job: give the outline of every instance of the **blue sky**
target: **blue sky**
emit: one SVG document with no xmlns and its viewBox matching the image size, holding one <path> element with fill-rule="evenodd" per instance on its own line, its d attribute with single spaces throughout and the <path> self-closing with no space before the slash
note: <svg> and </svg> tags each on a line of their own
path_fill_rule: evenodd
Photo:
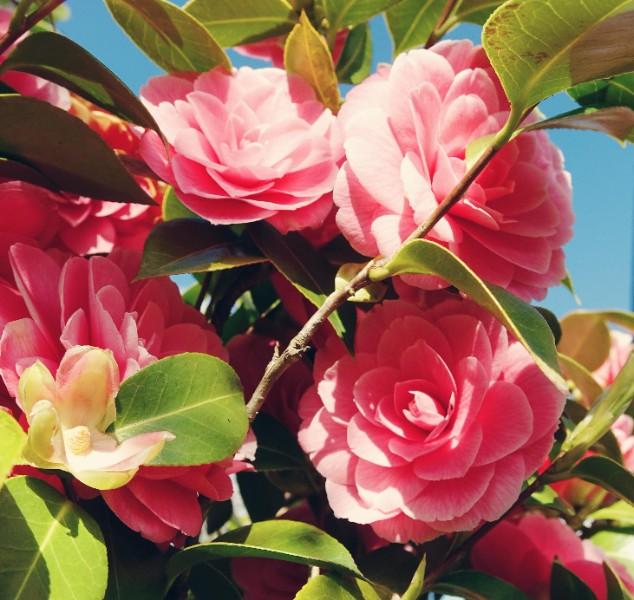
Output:
<svg viewBox="0 0 634 600">
<path fill-rule="evenodd" d="M 634 151 L 631 145 L 625 149 L 612 139 L 597 133 L 565 131 L 553 131 L 550 138 L 561 148 L 565 156 L 567 169 L 572 173 L 574 191 L 573 202 L 576 215 L 575 236 L 566 249 L 568 266 L 584 308 L 612 308 L 629 309 L 631 305 L 634 204 Z M 101 0 L 68 0 L 73 18 L 60 26 L 61 31 L 78 42 L 108 66 L 135 91 L 150 77 L 161 72 L 129 40 L 112 19 Z M 392 49 L 389 37 L 382 19 L 373 21 L 374 47 L 374 62 L 390 62 Z M 560 287 L 552 290 L 543 304 L 561 316 L 576 306 L 568 291 Z M 563 94 L 547 100 L 540 108 L 549 116 L 569 110 L 574 104 Z M 464 24 L 452 32 L 449 37 L 479 40 L 481 28 Z M 246 62 L 242 57 L 232 56 L 237 67 Z"/>
</svg>

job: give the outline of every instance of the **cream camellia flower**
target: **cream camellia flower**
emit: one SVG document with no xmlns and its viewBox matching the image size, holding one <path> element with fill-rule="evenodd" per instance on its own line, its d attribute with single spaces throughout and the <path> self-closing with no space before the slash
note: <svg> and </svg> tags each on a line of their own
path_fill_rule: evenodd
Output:
<svg viewBox="0 0 634 600">
<path fill-rule="evenodd" d="M 159 453 L 165 442 L 175 438 L 170 432 L 155 432 L 138 435 L 119 443 L 112 434 L 105 433 L 116 417 L 115 394 L 119 387 L 119 369 L 111 351 L 89 346 L 75 346 L 66 352 L 54 377 L 46 366 L 40 361 L 25 369 L 20 378 L 18 388 L 18 401 L 27 418 L 29 425 L 25 458 L 37 467 L 61 469 L 70 473 L 81 482 L 93 488 L 105 490 L 121 487 L 131 480 L 140 466 L 149 462 Z"/>
</svg>

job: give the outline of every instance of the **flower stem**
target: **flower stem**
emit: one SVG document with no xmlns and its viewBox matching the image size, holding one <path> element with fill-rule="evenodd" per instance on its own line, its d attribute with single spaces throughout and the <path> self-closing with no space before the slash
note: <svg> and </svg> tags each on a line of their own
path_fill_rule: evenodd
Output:
<svg viewBox="0 0 634 600">
<path fill-rule="evenodd" d="M 6 34 L 0 38 L 0 55 L 7 51 L 22 35 L 48 16 L 66 0 L 51 0 L 42 6 L 25 18 L 21 26 L 14 29 L 10 27 Z"/>
</svg>

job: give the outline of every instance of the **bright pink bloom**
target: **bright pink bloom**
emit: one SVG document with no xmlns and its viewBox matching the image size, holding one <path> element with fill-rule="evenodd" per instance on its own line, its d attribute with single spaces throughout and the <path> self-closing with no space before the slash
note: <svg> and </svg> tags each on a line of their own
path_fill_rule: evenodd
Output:
<svg viewBox="0 0 634 600">
<path fill-rule="evenodd" d="M 632 343 L 632 334 L 611 330 L 610 333 L 611 341 L 611 345 L 608 357 L 604 362 L 593 374 L 598 383 L 604 387 L 611 385 L 627 361 L 634 347 Z"/>
<path fill-rule="evenodd" d="M 284 68 L 284 46 L 286 39 L 284 36 L 280 36 L 234 47 L 233 49 L 238 53 L 248 57 L 264 60 L 271 62 L 274 67 L 280 68 Z M 332 53 L 335 65 L 341 57 L 349 31 L 348 29 L 344 29 L 337 32 Z"/>
<path fill-rule="evenodd" d="M 344 355 L 333 362 L 321 349 L 316 355 L 314 376 L 316 385 L 308 390 L 300 404 L 301 427 L 298 439 L 319 472 L 325 477 L 329 502 L 336 516 L 357 523 L 368 523 L 380 537 L 397 542 L 428 540 L 445 533 L 475 529 L 481 522 L 497 520 L 518 497 L 523 481 L 540 466 L 551 447 L 565 396 L 544 376 L 526 351 L 494 318 L 469 301 L 448 299 L 425 311 L 404 301 L 388 301 L 376 306 L 361 319 L 355 337 L 355 356 Z"/>
<path fill-rule="evenodd" d="M 116 251 L 110 257 L 70 258 L 60 265 L 44 251 L 22 244 L 11 247 L 10 256 L 17 292 L 8 285 L 0 285 L 0 373 L 11 396 L 16 397 L 18 379 L 24 370 L 39 360 L 52 372 L 56 371 L 66 350 L 83 344 L 111 350 L 123 380 L 159 358 L 187 351 L 208 353 L 226 360 L 227 354 L 218 337 L 199 312 L 183 303 L 176 285 L 166 277 L 131 283 L 138 270 L 139 256 L 133 253 Z M 104 493 L 104 497 L 114 512 L 130 527 L 155 542 L 170 541 L 180 530 L 188 535 L 202 524 L 201 513 L 193 509 L 199 494 L 215 500 L 226 500 L 231 494 L 231 484 L 228 475 L 236 466 L 229 460 L 214 466 L 164 468 L 146 467 L 125 487 Z"/>
<path fill-rule="evenodd" d="M 22 95 L 32 97 L 49 103 L 62 109 L 67 110 L 70 105 L 70 96 L 67 90 L 44 79 L 29 74 L 16 71 L 9 71 L 0 76 L 0 81 L 4 83 Z M 5 34 L 8 30 L 13 11 L 5 7 L 0 7 L 0 36 Z M 0 63 L 4 60 L 11 51 L 12 47 L 2 56 L 0 56 Z"/>
<path fill-rule="evenodd" d="M 466 147 L 476 139 L 498 132 L 508 116 L 508 103 L 483 50 L 467 41 L 449 41 L 436 44 L 431 50 L 419 49 L 399 55 L 392 66 L 385 65 L 349 93 L 338 118 L 343 135 L 346 160 L 336 182 L 334 197 L 338 225 L 353 247 L 366 256 L 390 256 L 413 230 L 424 221 L 453 188 L 467 169 Z M 523 135 L 506 146 L 477 179 L 460 202 L 434 228 L 428 238 L 448 247 L 486 280 L 506 288 L 525 299 L 543 298 L 548 287 L 558 284 L 565 274 L 562 246 L 570 239 L 572 222 L 570 177 L 564 170 L 561 154 L 542 131 Z M 447 285 L 437 278 L 408 276 L 408 283 L 429 289 Z"/>
<path fill-rule="evenodd" d="M 170 146 L 170 160 L 157 133 L 147 131 L 142 138 L 141 154 L 151 168 L 177 190 L 179 197 L 192 211 L 215 224 L 241 223 L 267 219 L 283 232 L 321 224 L 328 214 L 331 205 L 319 200 L 333 188 L 341 151 L 335 137 L 333 115 L 318 102 L 311 87 L 302 79 L 275 68 L 253 70 L 244 66 L 230 74 L 219 68 L 197 76 L 165 76 L 152 79 L 142 90 L 142 99 L 159 124 Z"/>
<path fill-rule="evenodd" d="M 471 555 L 472 566 L 478 570 L 498 577 L 516 586 L 534 600 L 548 600 L 550 596 L 549 589 L 552 566 L 555 559 L 585 582 L 600 600 L 606 600 L 607 589 L 602 562 L 607 561 L 630 591 L 634 591 L 634 582 L 621 565 L 605 557 L 600 549 L 587 540 L 583 541 L 560 519 L 548 518 L 538 513 L 527 513 L 519 519 L 508 519 L 501 522 L 474 545 Z"/>
</svg>

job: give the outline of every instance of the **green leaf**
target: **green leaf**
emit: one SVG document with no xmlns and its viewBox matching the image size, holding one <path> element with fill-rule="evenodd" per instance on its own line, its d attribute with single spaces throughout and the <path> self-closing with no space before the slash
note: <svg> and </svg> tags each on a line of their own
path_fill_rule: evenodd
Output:
<svg viewBox="0 0 634 600">
<path fill-rule="evenodd" d="M 386 13 L 387 24 L 394 43 L 394 53 L 398 54 L 415 47 L 424 45 L 428 40 L 445 8 L 447 0 L 402 0 L 389 9 Z"/>
<path fill-rule="evenodd" d="M 519 133 L 543 129 L 569 129 L 593 131 L 606 134 L 622 142 L 629 141 L 634 143 L 634 110 L 623 106 L 605 107 L 589 107 L 577 109 L 560 115 L 534 123 L 522 128 Z"/>
<path fill-rule="evenodd" d="M 296 469 L 304 469 L 306 465 L 305 456 L 298 444 L 296 438 L 276 419 L 265 413 L 259 413 L 253 424 L 253 428 L 257 441 L 255 464 L 257 471 L 270 471 Z"/>
<path fill-rule="evenodd" d="M 230 47 L 284 34 L 291 30 L 297 21 L 297 16 L 287 0 L 191 0 L 183 7 L 186 11 L 199 20 L 203 25 L 223 47 Z"/>
<path fill-rule="evenodd" d="M 552 487 L 548 486 L 544 486 L 542 489 L 532 494 L 526 504 L 538 507 L 543 512 L 553 512 L 557 516 L 565 515 L 571 517 L 575 515 L 575 510 L 570 504 L 562 499 Z"/>
<path fill-rule="evenodd" d="M 181 218 L 198 218 L 196 214 L 186 207 L 178 197 L 174 189 L 170 186 L 165 194 L 162 204 L 162 221 L 168 221 Z"/>
<path fill-rule="evenodd" d="M 453 253 L 436 243 L 425 240 L 414 240 L 404 245 L 400 251 L 383 267 L 372 269 L 369 277 L 376 282 L 389 276 L 411 273 L 416 274 L 434 275 L 444 279 L 465 293 L 474 301 L 494 315 L 526 348 L 545 375 L 563 391 L 568 389 L 559 371 L 556 351 L 553 336 L 545 320 L 535 309 L 499 287 L 484 282 L 459 259 Z"/>
<path fill-rule="evenodd" d="M 605 552 L 607 556 L 625 567 L 632 577 L 634 574 L 634 526 L 617 531 L 601 531 L 590 538 L 593 544 L 597 545 Z"/>
<path fill-rule="evenodd" d="M 595 595 L 586 583 L 556 560 L 552 566 L 550 584 L 550 597 L 559 600 L 597 600 Z"/>
<path fill-rule="evenodd" d="M 194 600 L 243 600 L 243 596 L 239 589 L 229 576 L 230 571 L 228 567 L 225 571 L 217 568 L 213 565 L 208 563 L 199 565 L 192 570 L 188 579 L 190 590 L 193 594 Z"/>
<path fill-rule="evenodd" d="M 549 96 L 577 84 L 634 70 L 634 51 L 631 31 L 634 24 L 634 0 L 585 0 L 582 4 L 577 0 L 511 0 L 506 2 L 491 15 L 484 27 L 483 38 L 484 47 L 513 107 L 511 123 L 517 125 L 526 111 Z"/>
<path fill-rule="evenodd" d="M 304 12 L 302 12 L 299 22 L 287 37 L 284 49 L 284 61 L 287 72 L 299 75 L 309 83 L 314 90 L 319 100 L 334 113 L 338 111 L 341 100 L 339 93 L 337 77 L 332 57 L 325 39 L 317 32 Z"/>
<path fill-rule="evenodd" d="M 222 270 L 267 261 L 253 246 L 243 239 L 238 238 L 228 227 L 216 226 L 200 219 L 181 218 L 157 224 L 146 240 L 141 267 L 137 278 L 141 279 L 151 277 Z"/>
<path fill-rule="evenodd" d="M 606 600 L 626 600 L 631 597 L 625 590 L 620 580 L 614 571 L 607 562 L 603 561 L 603 568 L 606 581 L 607 593 Z"/>
<path fill-rule="evenodd" d="M 216 462 L 234 454 L 244 440 L 247 432 L 248 424 L 240 381 L 231 367 L 215 357 L 198 353 L 186 353 L 165 358 L 143 369 L 123 382 L 116 399 L 117 413 L 113 433 L 121 441 L 145 432 L 168 431 L 175 435 L 175 440 L 166 443 L 162 451 L 152 464 L 158 466 L 195 465 Z"/>
<path fill-rule="evenodd" d="M 38 171 L 60 189 L 68 192 L 100 199 L 129 203 L 154 204 L 150 197 L 143 191 L 104 141 L 84 123 L 66 112 L 41 101 L 21 96 L 8 95 L 0 97 L 0 156 L 24 163 Z M 37 132 L 37 143 L 34 143 L 34 132 Z"/>
<path fill-rule="evenodd" d="M 164 0 L 104 0 L 114 18 L 140 49 L 160 67 L 169 72 L 204 72 L 220 65 L 229 71 L 232 65 L 222 48 L 205 27 L 194 17 L 179 7 Z"/>
<path fill-rule="evenodd" d="M 597 455 L 588 457 L 583 460 L 572 469 L 571 475 L 596 484 L 634 505 L 634 475 L 621 465 L 607 457 Z"/>
<path fill-rule="evenodd" d="M 336 73 L 337 77 L 341 83 L 345 83 L 358 84 L 366 78 L 370 74 L 372 61 L 372 38 L 370 28 L 368 24 L 360 24 L 349 31 L 342 53 L 336 66 Z"/>
<path fill-rule="evenodd" d="M 469 600 L 529 600 L 522 591 L 505 581 L 478 571 L 465 570 L 463 571 L 455 571 L 445 575 L 431 585 L 428 591 L 463 597 Z"/>
<path fill-rule="evenodd" d="M 248 225 L 248 231 L 254 242 L 260 250 L 273 264 L 278 271 L 305 297 L 313 304 L 318 307 L 322 305 L 327 297 L 334 289 L 335 269 L 323 259 L 305 239 L 298 235 L 293 233 L 283 236 L 267 223 L 260 222 Z M 339 314 L 335 312 L 330 317 L 330 321 L 339 335 L 343 335 L 346 330 Z"/>
<path fill-rule="evenodd" d="M 274 518 L 278 511 L 285 503 L 284 494 L 277 486 L 273 485 L 264 473 L 255 471 L 244 471 L 237 474 L 237 478 L 241 496 L 244 502 L 245 507 L 252 522 L 262 521 Z"/>
<path fill-rule="evenodd" d="M 22 163 L 4 158 L 0 158 L 0 178 L 7 180 L 13 180 L 24 181 L 40 187 L 43 187 L 55 191 L 56 187 L 52 182 L 47 179 L 40 173 L 34 169 Z"/>
<path fill-rule="evenodd" d="M 371 585 L 364 581 L 357 579 L 351 579 L 331 574 L 321 574 L 308 580 L 308 582 L 299 590 L 295 596 L 295 600 L 380 600 L 380 597 Z"/>
<path fill-rule="evenodd" d="M 106 590 L 108 572 L 106 550 L 101 532 L 95 521 L 81 508 L 73 504 L 41 480 L 28 477 L 15 477 L 7 481 L 0 493 L 0 522 L 3 526 L 0 542 L 0 593 L 3 598 L 14 600 L 48 599 L 53 600 L 102 600 Z"/>
<path fill-rule="evenodd" d="M 575 311 L 561 318 L 562 337 L 557 348 L 561 353 L 574 360 L 591 372 L 599 368 L 608 357 L 611 344 L 610 334 L 604 317 L 598 313 L 585 311 Z"/>
<path fill-rule="evenodd" d="M 348 301 L 353 302 L 368 302 L 372 303 L 381 302 L 387 291 L 387 286 L 381 282 L 373 282 L 367 286 L 358 290 L 348 297 Z M 335 277 L 335 288 L 342 291 L 354 277 L 365 267 L 365 263 L 344 263 L 338 270 Z"/>
<path fill-rule="evenodd" d="M 53 32 L 39 32 L 30 35 L 23 40 L 0 66 L 0 72 L 15 70 L 32 74 L 54 82 L 67 88 L 119 117 L 143 127 L 158 130 L 158 126 L 146 108 L 130 89 L 111 71 L 82 47 L 66 37 Z"/>
<path fill-rule="evenodd" d="M 376 584 L 389 589 L 396 593 L 401 594 L 407 589 L 419 564 L 415 555 L 405 550 L 403 545 L 397 544 L 389 544 L 360 557 L 358 562 L 361 570 L 369 580 Z M 398 565 L 398 569 L 394 569 L 394 565 Z"/>
<path fill-rule="evenodd" d="M 348 575 L 362 576 L 348 551 L 342 544 L 326 533 L 311 525 L 299 522 L 277 519 L 257 523 L 231 531 L 212 542 L 191 546 L 175 554 L 170 560 L 167 567 L 168 577 L 173 578 L 197 564 L 220 558 L 252 557 L 276 559 L 299 564 L 310 565 L 326 568 Z"/>
<path fill-rule="evenodd" d="M 425 554 L 421 560 L 407 589 L 401 597 L 401 600 L 417 600 L 422 594 L 424 586 L 424 582 L 427 562 Z"/>
<path fill-rule="evenodd" d="M 611 78 L 580 84 L 567 91 L 581 106 L 594 106 L 598 105 L 609 106 L 624 106 L 634 109 L 634 73 L 628 73 Z"/>
<path fill-rule="evenodd" d="M 8 30 L 11 32 L 23 30 L 26 26 L 27 19 L 37 10 L 38 10 L 50 2 L 50 0 L 20 0 L 14 10 Z"/>
<path fill-rule="evenodd" d="M 562 452 L 567 455 L 566 460 L 561 465 L 565 466 L 581 458 L 585 451 L 606 434 L 616 419 L 627 410 L 634 397 L 634 354 L 631 354 L 628 360 L 612 384 L 598 399 L 587 414 L 571 433 L 562 446 Z"/>
<path fill-rule="evenodd" d="M 374 16 L 386 10 L 401 0 L 317 0 L 317 6 L 319 6 L 329 23 L 329 31 L 336 32 L 347 27 L 351 27 L 361 23 L 365 23 Z"/>
<path fill-rule="evenodd" d="M 483 25 L 494 10 L 504 2 L 504 0 L 462 0 L 458 4 L 451 17 L 452 22 L 471 22 L 476 24 Z"/>
<path fill-rule="evenodd" d="M 593 376 L 585 367 L 573 359 L 565 355 L 560 353 L 559 360 L 563 374 L 572 381 L 582 395 L 581 401 L 586 407 L 590 407 L 602 393 L 603 389 Z"/>
<path fill-rule="evenodd" d="M 622 525 L 634 525 L 634 506 L 631 504 L 622 500 L 619 500 L 613 504 L 591 513 L 590 517 L 595 520 L 610 520 L 615 521 Z"/>
<path fill-rule="evenodd" d="M 12 469 L 19 461 L 21 457 L 23 449 L 26 443 L 26 435 L 16 420 L 8 413 L 0 409 L 0 489 Z"/>
</svg>

